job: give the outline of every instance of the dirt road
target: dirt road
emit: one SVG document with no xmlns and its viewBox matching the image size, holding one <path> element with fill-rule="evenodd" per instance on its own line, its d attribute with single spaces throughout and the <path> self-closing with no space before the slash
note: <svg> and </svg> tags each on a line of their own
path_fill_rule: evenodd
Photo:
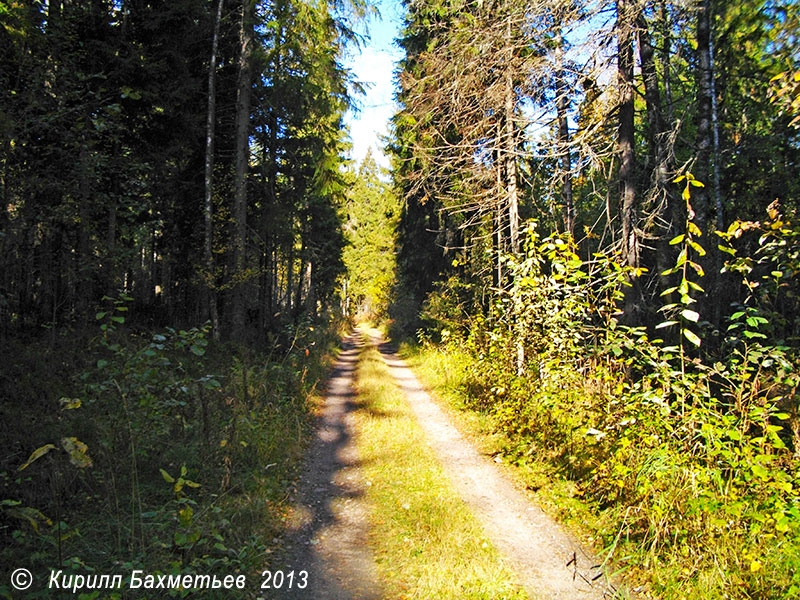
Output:
<svg viewBox="0 0 800 600">
<path fill-rule="evenodd" d="M 291 543 L 293 548 L 291 568 L 308 570 L 308 585 L 303 589 L 276 591 L 264 598 L 301 598 L 311 600 L 369 600 L 383 598 L 368 543 L 369 509 L 363 498 L 363 483 L 360 477 L 352 415 L 359 405 L 353 391 L 353 378 L 360 345 L 364 342 L 377 345 L 397 384 L 404 394 L 445 472 L 463 500 L 483 525 L 486 532 L 531 598 L 546 600 L 584 600 L 614 597 L 613 589 L 597 566 L 599 561 L 581 548 L 580 544 L 518 490 L 491 460 L 479 453 L 451 422 L 448 416 L 429 395 L 408 367 L 380 337 L 377 331 L 371 331 L 368 339 L 362 341 L 356 333 L 347 338 L 330 380 L 323 414 L 303 474 L 296 504 Z"/>
</svg>

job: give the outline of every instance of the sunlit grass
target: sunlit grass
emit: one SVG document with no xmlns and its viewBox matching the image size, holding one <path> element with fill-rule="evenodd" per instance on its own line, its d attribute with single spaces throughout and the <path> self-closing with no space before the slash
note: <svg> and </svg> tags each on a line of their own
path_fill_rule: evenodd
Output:
<svg viewBox="0 0 800 600">
<path fill-rule="evenodd" d="M 468 379 L 474 357 L 455 348 L 442 349 L 431 346 L 403 346 L 401 353 L 424 383 L 456 416 L 456 422 L 484 453 L 500 456 L 510 468 L 510 474 L 523 485 L 546 511 L 568 525 L 604 557 L 611 549 L 627 581 L 638 590 L 640 597 L 679 600 L 691 597 L 713 600 L 728 598 L 799 598 L 800 591 L 790 587 L 795 563 L 780 565 L 788 552 L 778 552 L 779 545 L 765 538 L 762 571 L 791 590 L 788 595 L 750 595 L 741 592 L 746 581 L 755 588 L 760 587 L 753 579 L 761 574 L 751 572 L 750 561 L 742 549 L 744 541 L 736 531 L 724 529 L 715 532 L 704 547 L 679 546 L 669 551 L 628 535 L 630 519 L 654 518 L 643 513 L 644 505 L 631 510 L 621 505 L 601 506 L 581 492 L 582 482 L 569 477 L 564 472 L 563 461 L 551 460 L 546 451 L 536 451 L 535 440 L 507 432 L 491 410 L 476 404 L 475 398 L 470 398 Z M 683 492 L 677 489 L 678 460 L 673 466 L 670 485 L 659 492 L 661 505 L 672 507 Z M 651 505 L 660 504 L 653 499 Z"/>
<path fill-rule="evenodd" d="M 367 345 L 361 354 L 357 374 L 360 407 L 357 416 L 359 435 L 358 445 L 367 483 L 367 496 L 373 514 L 371 539 L 380 575 L 385 583 L 386 597 L 391 599 L 450 600 L 520 600 L 528 597 L 514 582 L 514 578 L 448 481 L 425 440 L 424 435 L 392 379 L 377 350 Z"/>
</svg>

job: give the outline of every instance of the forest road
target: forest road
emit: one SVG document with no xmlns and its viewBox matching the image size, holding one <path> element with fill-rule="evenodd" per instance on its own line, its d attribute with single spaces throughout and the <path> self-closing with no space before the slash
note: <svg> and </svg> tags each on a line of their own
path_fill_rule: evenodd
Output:
<svg viewBox="0 0 800 600">
<path fill-rule="evenodd" d="M 368 542 L 368 511 L 363 495 L 364 485 L 359 476 L 359 464 L 354 437 L 353 413 L 357 407 L 353 385 L 359 349 L 363 344 L 357 334 L 352 334 L 345 339 L 328 384 L 325 402 L 303 470 L 292 513 L 289 541 L 289 559 L 283 571 L 294 570 L 296 577 L 291 588 L 274 589 L 264 594 L 264 599 L 311 600 L 379 600 L 382 596 Z M 297 575 L 301 571 L 307 571 L 307 585 L 301 589 L 298 585 L 304 583 Z"/>
<path fill-rule="evenodd" d="M 371 342 L 377 345 L 397 384 L 404 394 L 436 455 L 455 489 L 481 523 L 487 536 L 503 556 L 531 598 L 546 600 L 589 600 L 618 597 L 612 585 L 599 568 L 600 561 L 585 549 L 511 483 L 495 463 L 477 451 L 452 423 L 449 417 L 429 395 L 406 364 L 380 336 L 376 330 L 370 330 Z"/>
<path fill-rule="evenodd" d="M 369 545 L 369 515 L 354 437 L 355 433 L 353 414 L 359 407 L 353 387 L 358 354 L 363 342 L 357 333 L 345 339 L 328 385 L 324 409 L 302 473 L 291 520 L 286 570 L 307 571 L 307 587 L 299 588 L 300 579 L 296 578 L 291 589 L 271 590 L 263 595 L 264 599 L 319 600 L 377 600 L 383 598 Z M 487 536 L 497 548 L 532 600 L 594 600 L 619 597 L 598 565 L 600 561 L 588 552 L 510 482 L 497 465 L 477 451 L 452 423 L 449 417 L 431 398 L 406 364 L 380 336 L 376 330 L 371 330 L 368 342 L 377 346 L 393 377 L 406 398 L 453 487 L 481 523 Z"/>
</svg>

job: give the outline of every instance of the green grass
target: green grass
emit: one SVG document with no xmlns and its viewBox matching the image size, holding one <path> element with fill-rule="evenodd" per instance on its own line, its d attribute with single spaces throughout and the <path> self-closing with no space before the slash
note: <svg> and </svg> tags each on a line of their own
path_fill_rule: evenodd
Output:
<svg viewBox="0 0 800 600">
<path fill-rule="evenodd" d="M 58 336 L 52 349 L 48 340 L 15 341 L 14 361 L 1 370 L 21 377 L 0 377 L 0 395 L 7 399 L 0 410 L 7 451 L 0 461 L 0 516 L 0 563 L 26 566 L 39 578 L 29 592 L 12 594 L 16 598 L 42 598 L 42 576 L 54 565 L 70 573 L 115 572 L 139 568 L 166 573 L 246 572 L 255 580 L 263 569 L 283 567 L 277 542 L 285 528 L 288 500 L 310 433 L 309 413 L 316 408 L 315 384 L 326 375 L 338 335 L 323 328 L 305 328 L 298 334 L 294 347 L 270 355 L 212 342 L 190 351 L 176 343 L 192 333 L 118 331 L 112 340 L 120 346 L 116 352 L 87 342 L 84 353 L 75 353 L 71 336 Z M 73 435 L 85 444 L 93 465 L 79 469 L 59 447 L 60 438 Z M 34 449 L 49 443 L 57 448 L 21 472 L 17 469 Z M 66 412 L 59 407 L 59 397 L 78 398 L 82 405 Z M 12 597 L 8 579 L 0 582 L 0 598 Z M 197 383 L 212 375 L 217 384 L 205 389 Z M 228 592 L 225 597 L 249 597 L 251 590 Z M 182 476 L 197 485 L 176 486 L 175 481 Z M 163 350 L 152 344 L 160 340 Z"/>
<path fill-rule="evenodd" d="M 375 347 L 367 344 L 361 354 L 357 371 L 359 408 L 357 415 L 359 451 L 367 484 L 367 497 L 372 513 L 371 540 L 381 578 L 385 583 L 386 597 L 395 600 L 413 599 L 428 600 L 521 600 L 528 597 L 515 582 L 512 574 L 502 563 L 498 554 L 483 533 L 479 524 L 459 498 L 437 462 L 400 391 L 396 387 L 387 368 Z"/>
<path fill-rule="evenodd" d="M 462 430 L 486 453 L 502 457 L 510 472 L 552 516 L 565 523 L 586 542 L 594 546 L 602 558 L 612 550 L 616 567 L 622 569 L 625 580 L 635 587 L 644 587 L 638 597 L 677 600 L 694 597 L 712 600 L 727 598 L 795 598 L 799 592 L 790 584 L 795 568 L 789 538 L 782 543 L 773 536 L 762 536 L 759 572 L 754 571 L 746 544 L 750 543 L 744 533 L 733 529 L 719 528 L 701 545 L 685 542 L 674 544 L 671 538 L 656 545 L 653 536 L 643 538 L 629 535 L 638 520 L 661 521 L 667 536 L 686 535 L 680 528 L 691 526 L 693 522 L 678 513 L 692 483 L 693 465 L 687 464 L 665 444 L 658 452 L 670 469 L 668 478 L 653 488 L 649 504 L 601 503 L 591 495 L 590 477 L 569 469 L 568 457 L 540 443 L 516 421 L 487 404 L 480 390 L 470 391 L 470 374 L 481 368 L 467 352 L 453 348 L 442 349 L 431 346 L 404 346 L 401 353 L 424 383 L 450 408 Z"/>
</svg>

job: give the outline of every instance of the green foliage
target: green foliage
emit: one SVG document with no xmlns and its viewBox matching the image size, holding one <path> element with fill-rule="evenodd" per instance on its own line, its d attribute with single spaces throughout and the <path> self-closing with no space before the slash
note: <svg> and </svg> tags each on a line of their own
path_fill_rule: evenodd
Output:
<svg viewBox="0 0 800 600">
<path fill-rule="evenodd" d="M 87 345 L 81 366 L 63 380 L 60 399 L 43 405 L 31 439 L 24 426 L 8 439 L 19 458 L 2 460 L 0 475 L 0 518 L 3 522 L 1 559 L 4 564 L 24 564 L 37 575 L 56 565 L 67 573 L 118 572 L 139 568 L 151 573 L 243 573 L 251 576 L 269 566 L 264 558 L 277 549 L 273 539 L 282 531 L 287 489 L 295 476 L 307 436 L 312 393 L 324 370 L 323 359 L 335 338 L 326 327 L 305 323 L 286 332 L 287 345 L 276 344 L 271 356 L 237 352 L 208 339 L 208 326 L 188 329 L 165 328 L 156 333 L 133 333 L 124 318 L 130 298 L 106 299 L 107 308 L 97 311 L 98 335 Z M 40 344 L 30 350 L 38 357 L 33 367 L 41 378 L 63 349 L 50 353 Z M 28 597 L 39 597 L 41 590 L 33 587 Z M 2 581 L 0 595 L 11 593 Z M 5 406 L 5 410 L 20 410 L 19 406 Z"/>
<path fill-rule="evenodd" d="M 633 578 L 647 576 L 654 591 L 670 599 L 695 592 L 707 597 L 800 597 L 800 473 L 793 457 L 797 447 L 797 354 L 793 347 L 773 342 L 772 313 L 763 310 L 776 293 L 785 294 L 794 276 L 789 266 L 796 230 L 783 219 L 774 227 L 767 224 L 757 226 L 763 232 L 755 259 L 743 262 L 734 257 L 725 268 L 741 272 L 752 299 L 731 314 L 725 340 L 726 351 L 719 356 L 703 354 L 701 318 L 692 308 L 694 294 L 703 293 L 695 278 L 704 274 L 693 256 L 703 256 L 689 206 L 686 230 L 673 241 L 682 249 L 674 266 L 663 277 L 678 277 L 676 286 L 666 292 L 677 300 L 667 301 L 664 311 L 669 318 L 662 328 L 678 327 L 678 346 L 651 339 L 645 329 L 620 325 L 617 320 L 621 291 L 632 273 L 601 253 L 582 261 L 568 236 L 541 237 L 530 227 L 524 257 L 508 259 L 513 285 L 499 297 L 486 320 L 474 320 L 468 336 L 447 335 L 447 346 L 457 352 L 470 351 L 471 358 L 457 380 L 467 404 L 490 415 L 494 428 L 507 436 L 504 451 L 512 462 L 527 465 L 544 460 L 553 471 L 577 484 L 573 492 L 599 512 L 598 533 L 609 555 L 625 556 Z M 522 339 L 526 359 L 521 375 L 516 364 L 516 348 Z M 740 225 L 728 237 L 756 227 Z M 685 200 L 695 180 L 687 175 Z M 774 210 L 770 222 L 777 224 L 778 214 Z M 763 273 L 755 286 L 754 273 Z"/>
<path fill-rule="evenodd" d="M 345 301 L 349 308 L 349 313 L 361 319 L 380 319 L 385 318 L 395 277 L 395 229 L 399 215 L 399 206 L 388 184 L 381 181 L 378 166 L 369 153 L 362 163 L 347 194 L 344 210 L 346 214 L 344 228 L 348 243 L 342 256 L 347 270 L 345 281 Z"/>
</svg>

